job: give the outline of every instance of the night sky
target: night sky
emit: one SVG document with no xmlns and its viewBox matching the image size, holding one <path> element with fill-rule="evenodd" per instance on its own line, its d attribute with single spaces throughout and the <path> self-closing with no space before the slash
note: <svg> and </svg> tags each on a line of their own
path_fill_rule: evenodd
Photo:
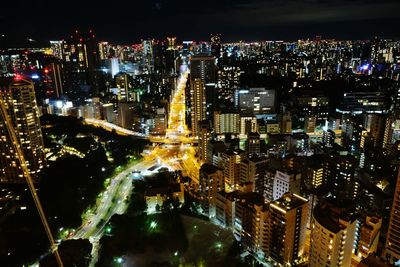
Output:
<svg viewBox="0 0 400 267">
<path fill-rule="evenodd" d="M 368 39 L 376 35 L 383 37 L 400 37 L 400 1 L 396 0 L 210 0 L 141 0 L 99 1 L 88 0 L 33 0 L 4 0 L 0 6 L 0 35 L 5 34 L 10 39 L 23 39 L 48 40 L 64 38 L 75 29 L 93 29 L 100 40 L 125 43 L 133 43 L 142 38 L 163 38 L 167 36 L 177 36 L 179 40 L 209 40 L 210 33 L 222 33 L 223 41 L 240 40 L 272 40 L 276 39 L 295 40 L 301 38 L 314 38 L 317 34 L 327 38 L 348 39 Z"/>
</svg>

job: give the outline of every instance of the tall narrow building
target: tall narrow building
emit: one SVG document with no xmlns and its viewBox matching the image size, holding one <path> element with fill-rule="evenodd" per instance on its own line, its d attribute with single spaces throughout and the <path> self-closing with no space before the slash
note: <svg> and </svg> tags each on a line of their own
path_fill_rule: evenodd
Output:
<svg viewBox="0 0 400 267">
<path fill-rule="evenodd" d="M 0 78 L 0 97 L 10 120 L 13 125 L 15 132 L 20 144 L 29 170 L 33 179 L 37 181 L 38 175 L 45 165 L 45 161 L 43 149 L 44 147 L 39 118 L 39 112 L 35 97 L 34 84 L 30 81 L 17 76 L 14 78 Z M 0 115 L 0 182 L 7 183 L 19 183 L 25 181 L 21 167 L 15 150 L 12 144 L 13 143 L 5 124 L 5 118 Z"/>
<path fill-rule="evenodd" d="M 192 103 L 191 112 L 191 126 L 193 135 L 196 136 L 200 133 L 200 122 L 201 122 L 206 119 L 206 103 L 205 88 L 204 81 L 200 79 L 196 78 L 191 83 L 191 105 Z"/>
<path fill-rule="evenodd" d="M 301 259 L 305 252 L 306 229 L 308 214 L 308 200 L 295 194 L 287 193 L 282 196 L 281 198 L 269 203 L 267 208 L 268 216 L 266 216 L 265 225 L 267 229 L 263 238 L 263 242 L 262 249 L 266 256 L 270 257 L 280 264 L 287 266 L 295 265 L 301 262 Z"/>
<path fill-rule="evenodd" d="M 400 264 L 400 170 L 399 170 L 396 187 L 392 206 L 388 232 L 387 233 L 386 242 L 384 250 L 384 258 L 388 259 L 391 263 L 395 263 Z"/>
</svg>

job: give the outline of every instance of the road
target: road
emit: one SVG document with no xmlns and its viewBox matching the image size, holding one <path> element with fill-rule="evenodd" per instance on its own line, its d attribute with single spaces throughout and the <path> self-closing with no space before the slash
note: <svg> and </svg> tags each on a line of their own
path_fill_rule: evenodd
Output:
<svg viewBox="0 0 400 267">
<path fill-rule="evenodd" d="M 103 235 L 105 226 L 114 214 L 122 214 L 126 211 L 128 200 L 132 191 L 132 177 L 131 173 L 134 171 L 140 171 L 143 176 L 150 175 L 155 172 L 160 168 L 165 167 L 171 170 L 183 170 L 184 174 L 192 178 L 195 183 L 198 183 L 199 164 L 196 158 L 196 150 L 191 143 L 197 142 L 194 138 L 190 137 L 190 132 L 185 123 L 185 89 L 189 71 L 185 71 L 180 77 L 176 88 L 171 97 L 170 109 L 168 121 L 168 127 L 165 137 L 161 137 L 165 142 L 159 141 L 164 144 L 154 145 L 148 153 L 143 153 L 143 158 L 139 163 L 129 166 L 110 179 L 108 185 L 98 198 L 96 207 L 84 214 L 82 226 L 72 233 L 68 238 L 73 239 L 85 238 L 90 240 L 93 246 L 92 255 L 92 260 L 90 266 L 94 266 L 98 259 L 99 241 Z M 85 119 L 86 123 L 106 128 L 110 130 L 115 129 L 119 134 L 130 135 L 134 135 L 143 138 L 147 137 L 142 134 L 127 130 L 107 122 L 90 119 Z M 151 167 L 160 165 L 160 167 L 150 171 Z"/>
</svg>

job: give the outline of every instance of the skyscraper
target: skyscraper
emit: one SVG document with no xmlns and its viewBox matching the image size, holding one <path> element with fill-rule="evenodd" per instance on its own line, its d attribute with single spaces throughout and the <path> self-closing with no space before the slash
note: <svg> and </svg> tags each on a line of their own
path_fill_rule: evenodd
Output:
<svg viewBox="0 0 400 267">
<path fill-rule="evenodd" d="M 400 170 L 399 170 L 395 192 L 392 206 L 388 232 L 387 233 L 386 242 L 384 250 L 383 257 L 387 259 L 392 263 L 400 263 L 400 200 Z"/>
<path fill-rule="evenodd" d="M 39 118 L 39 112 L 35 96 L 34 86 L 32 82 L 17 76 L 14 78 L 0 78 L 0 96 L 1 100 L 4 104 L 5 109 L 11 122 L 22 149 L 28 168 L 33 179 L 37 181 L 39 172 L 43 169 L 45 162 L 43 149 L 44 147 Z M 24 182 L 24 176 L 10 136 L 6 127 L 4 118 L 1 115 L 0 122 L 0 182 L 15 183 Z"/>
<path fill-rule="evenodd" d="M 267 208 L 268 216 L 265 216 L 265 225 L 267 228 L 263 248 L 263 252 L 268 256 L 272 258 L 279 263 L 282 264 L 294 265 L 300 261 L 305 252 L 304 250 L 306 235 L 306 223 L 308 216 L 308 200 L 295 194 L 287 193 L 280 198 L 269 203 Z"/>
<path fill-rule="evenodd" d="M 206 119 L 206 103 L 205 88 L 204 81 L 198 78 L 192 80 L 191 85 L 191 126 L 193 135 L 195 136 L 199 134 L 199 123 L 204 120 Z"/>
</svg>

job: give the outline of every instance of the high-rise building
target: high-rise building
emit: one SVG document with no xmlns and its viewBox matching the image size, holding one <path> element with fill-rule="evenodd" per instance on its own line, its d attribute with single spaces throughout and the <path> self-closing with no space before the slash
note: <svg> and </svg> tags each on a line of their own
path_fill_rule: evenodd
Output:
<svg viewBox="0 0 400 267">
<path fill-rule="evenodd" d="M 218 192 L 224 189 L 224 184 L 223 173 L 221 169 L 209 163 L 206 163 L 201 166 L 199 173 L 199 190 L 201 198 L 201 205 L 203 212 L 211 218 L 215 216 L 215 200 Z"/>
<path fill-rule="evenodd" d="M 325 161 L 324 166 L 324 179 L 326 179 L 329 186 L 332 197 L 338 200 L 342 200 L 347 199 L 354 200 L 357 196 L 359 189 L 358 183 L 355 178 L 355 170 L 357 166 L 356 159 L 351 155 L 332 153 L 328 157 Z"/>
<path fill-rule="evenodd" d="M 240 170 L 240 165 L 241 159 L 243 156 L 243 154 L 239 152 L 241 151 L 226 150 L 222 155 L 223 171 L 225 183 L 227 186 L 229 191 L 234 190 L 237 186 L 238 181 L 237 177 L 239 176 Z"/>
<path fill-rule="evenodd" d="M 197 136 L 199 133 L 199 124 L 204 120 L 206 120 L 206 104 L 205 85 L 203 80 L 198 78 L 195 79 L 191 81 L 191 126 L 193 135 Z"/>
<path fill-rule="evenodd" d="M 235 99 L 235 91 L 239 88 L 240 84 L 240 76 L 242 72 L 241 71 L 240 67 L 232 66 L 223 66 L 218 70 L 217 75 L 218 76 L 217 83 L 217 97 L 219 102 L 226 101 L 233 104 Z"/>
<path fill-rule="evenodd" d="M 63 59 L 70 67 L 72 73 L 76 74 L 78 78 L 80 83 L 85 84 L 93 84 L 94 82 L 96 69 L 99 67 L 99 58 L 98 47 L 93 33 L 91 30 L 86 34 L 82 34 L 78 31 L 75 31 L 68 39 L 64 41 L 63 48 Z"/>
<path fill-rule="evenodd" d="M 215 59 L 215 57 L 211 56 L 193 56 L 190 60 L 191 67 L 190 70 L 190 77 L 191 81 L 193 81 L 197 79 L 201 79 L 204 83 L 205 85 L 210 84 L 215 84 L 216 80 Z"/>
<path fill-rule="evenodd" d="M 399 169 L 397 180 L 393 202 L 391 209 L 391 213 L 390 218 L 389 227 L 386 238 L 386 242 L 383 254 L 383 257 L 388 260 L 392 263 L 400 264 L 400 200 L 400 171 Z"/>
<path fill-rule="evenodd" d="M 260 134 L 256 132 L 250 132 L 247 134 L 246 147 L 246 152 L 249 157 L 260 154 Z"/>
<path fill-rule="evenodd" d="M 295 194 L 287 193 L 280 198 L 267 204 L 267 216 L 264 216 L 265 220 L 263 225 L 260 227 L 266 227 L 263 243 L 262 250 L 266 256 L 270 257 L 277 262 L 283 265 L 295 265 L 301 262 L 301 258 L 305 253 L 304 249 L 306 238 L 306 229 L 309 210 L 308 200 Z"/>
<path fill-rule="evenodd" d="M 223 113 L 219 111 L 214 111 L 214 130 L 216 134 L 223 134 L 228 133 L 235 134 L 239 134 L 240 130 L 240 117 L 238 113 Z"/>
<path fill-rule="evenodd" d="M 14 78 L 0 78 L 0 96 L 1 100 L 4 104 L 6 110 L 22 149 L 28 168 L 33 179 L 37 182 L 38 175 L 45 166 L 44 146 L 39 117 L 39 110 L 36 101 L 33 82 L 17 76 Z M 0 123 L 0 181 L 10 183 L 24 182 L 24 176 L 11 139 L 5 124 L 4 118 L 1 116 Z"/>
<path fill-rule="evenodd" d="M 211 159 L 208 159 L 209 154 L 208 151 L 209 142 L 211 137 L 210 138 L 211 133 L 210 128 L 208 124 L 208 121 L 203 121 L 200 123 L 199 136 L 199 151 L 200 159 L 202 162 L 206 162 L 210 160 Z"/>
<path fill-rule="evenodd" d="M 242 135 L 246 135 L 250 132 L 258 132 L 258 129 L 257 118 L 253 116 L 241 116 L 240 119 L 240 134 Z"/>
<path fill-rule="evenodd" d="M 300 120 L 304 120 L 307 117 L 315 117 L 316 119 L 316 123 L 320 124 L 321 123 L 328 119 L 329 108 L 328 103 L 329 105 L 329 100 L 327 97 L 323 96 L 316 96 L 314 91 L 312 96 L 303 96 L 297 97 L 297 103 L 299 111 L 299 116 Z"/>
<path fill-rule="evenodd" d="M 264 88 L 251 88 L 247 89 L 236 90 L 235 95 L 235 106 L 239 109 L 240 113 L 244 114 L 248 114 L 259 115 L 273 113 L 275 110 L 275 90 L 268 90 Z"/>
<path fill-rule="evenodd" d="M 353 251 L 357 225 L 357 221 L 352 214 L 330 203 L 322 202 L 315 207 L 312 215 L 311 246 L 310 250 L 309 267 L 332 266 L 351 266 L 352 255 Z"/>
<path fill-rule="evenodd" d="M 280 129 L 281 133 L 291 133 L 292 131 L 292 117 L 290 113 L 289 112 L 282 114 L 280 117 Z"/>
<path fill-rule="evenodd" d="M 212 34 L 211 37 L 211 55 L 216 57 L 217 59 L 220 55 L 221 51 L 221 34 Z"/>
</svg>

